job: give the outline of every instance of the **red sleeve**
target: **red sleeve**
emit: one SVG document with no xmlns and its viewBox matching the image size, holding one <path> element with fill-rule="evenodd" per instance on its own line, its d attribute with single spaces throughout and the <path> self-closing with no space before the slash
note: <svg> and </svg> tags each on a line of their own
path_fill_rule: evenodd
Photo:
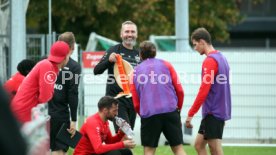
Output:
<svg viewBox="0 0 276 155">
<path fill-rule="evenodd" d="M 51 66 L 44 64 L 46 65 L 41 66 L 39 70 L 39 92 L 38 101 L 39 103 L 43 103 L 47 102 L 52 98 L 54 91 L 54 85 L 57 77 L 57 73 L 52 70 Z"/>
<path fill-rule="evenodd" d="M 218 65 L 215 59 L 211 58 L 212 57 L 207 57 L 203 63 L 202 68 L 202 80 L 200 88 L 197 96 L 194 102 L 194 103 L 190 109 L 188 113 L 189 118 L 190 117 L 193 117 L 195 113 L 197 113 L 199 109 L 204 102 L 205 101 L 210 89 L 213 82 L 216 74 L 217 74 L 218 70 Z"/>
<path fill-rule="evenodd" d="M 172 65 L 168 62 L 165 61 L 165 64 L 168 68 L 169 69 L 172 80 L 172 83 L 175 89 L 178 100 L 178 109 L 181 110 L 183 105 L 184 99 L 184 91 L 180 82 L 180 81 L 179 77 L 178 77 L 176 72 Z"/>
<path fill-rule="evenodd" d="M 100 132 L 100 124 L 94 124 L 92 120 L 91 122 L 87 122 L 86 131 L 86 133 L 93 147 L 96 154 L 102 154 L 110 151 L 119 149 L 124 148 L 124 145 L 122 141 L 120 141 L 120 140 L 115 143 L 111 144 L 103 144 Z M 109 131 L 110 133 L 110 130 Z"/>
<path fill-rule="evenodd" d="M 117 134 L 114 136 L 112 136 L 112 134 L 110 130 L 109 131 L 107 136 L 107 140 L 105 142 L 108 144 L 117 143 L 115 142 L 121 141 L 125 134 L 119 130 Z"/>
<path fill-rule="evenodd" d="M 140 115 L 140 99 L 136 90 L 136 87 L 133 81 L 134 80 L 134 76 L 132 73 L 131 77 L 130 86 L 130 90 L 132 94 L 132 99 L 135 111 Z"/>
<path fill-rule="evenodd" d="M 24 79 L 25 77 L 18 72 L 17 73 L 13 75 L 10 79 L 5 82 L 3 86 L 10 96 L 12 100 L 13 96 L 14 97 L 17 92 L 18 89 L 20 85 Z"/>
<path fill-rule="evenodd" d="M 11 79 L 10 79 L 6 81 L 3 86 L 8 93 L 10 93 L 14 91 L 16 91 L 15 85 Z"/>
<path fill-rule="evenodd" d="M 9 79 L 9 80 L 5 82 L 3 86 L 10 96 L 14 96 L 17 91 L 16 85 L 13 80 Z"/>
</svg>

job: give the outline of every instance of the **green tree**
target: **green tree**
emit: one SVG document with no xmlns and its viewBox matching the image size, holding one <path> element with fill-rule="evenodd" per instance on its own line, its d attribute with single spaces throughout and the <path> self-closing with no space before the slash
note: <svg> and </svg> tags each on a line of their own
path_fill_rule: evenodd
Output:
<svg viewBox="0 0 276 155">
<path fill-rule="evenodd" d="M 158 35 L 175 35 L 175 23 L 174 19 L 175 13 L 174 8 L 175 0 L 62 0 L 52 1 L 52 30 L 61 33 L 65 31 L 71 31 L 75 33 L 78 42 L 80 42 L 83 48 L 86 46 L 90 32 L 95 32 L 99 34 L 115 40 L 120 41 L 120 31 L 121 23 L 129 19 L 138 25 L 139 36 L 138 41 L 147 40 L 151 34 Z M 240 19 L 239 11 L 236 6 L 235 0 L 224 1 L 220 0 L 207 0 L 203 1 L 197 0 L 190 0 L 190 28 L 191 32 L 195 27 L 203 26 L 210 30 L 215 40 L 224 41 L 229 38 L 228 27 L 226 26 L 238 23 Z M 27 24 L 28 32 L 43 33 L 48 33 L 48 2 L 45 0 L 31 0 L 27 12 Z"/>
<path fill-rule="evenodd" d="M 190 15 L 190 30 L 192 30 L 198 27 L 202 26 L 209 30 L 212 35 L 214 40 L 222 42 L 228 40 L 229 38 L 229 33 L 228 28 L 230 25 L 234 25 L 240 22 L 242 18 L 242 16 L 241 16 L 235 0 L 221 1 L 223 0 L 208 0 L 204 1 L 200 0 L 190 0 L 190 6 L 189 11 Z"/>
</svg>

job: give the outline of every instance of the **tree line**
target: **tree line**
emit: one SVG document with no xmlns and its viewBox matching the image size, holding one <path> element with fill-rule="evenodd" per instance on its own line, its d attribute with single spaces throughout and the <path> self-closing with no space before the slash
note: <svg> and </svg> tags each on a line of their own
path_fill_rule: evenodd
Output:
<svg viewBox="0 0 276 155">
<path fill-rule="evenodd" d="M 81 45 L 82 48 L 85 48 L 91 31 L 117 41 L 120 41 L 120 31 L 121 23 L 127 20 L 131 20 L 137 24 L 139 33 L 138 42 L 148 39 L 150 34 L 157 35 L 175 35 L 175 0 L 57 0 L 52 2 L 52 30 L 58 33 L 61 33 L 65 31 L 71 31 L 75 33 L 76 39 Z M 239 23 L 242 19 L 237 3 L 237 0 L 229 0 L 225 1 L 219 0 L 189 0 L 189 20 L 190 32 L 200 26 L 206 27 L 212 35 L 214 40 L 222 42 L 229 40 L 229 26 Z M 48 33 L 48 1 L 30 0 L 27 12 L 27 33 Z"/>
</svg>

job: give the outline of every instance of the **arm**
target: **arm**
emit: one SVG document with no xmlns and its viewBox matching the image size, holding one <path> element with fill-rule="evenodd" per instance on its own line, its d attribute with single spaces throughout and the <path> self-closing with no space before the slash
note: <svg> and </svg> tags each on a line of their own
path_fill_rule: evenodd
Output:
<svg viewBox="0 0 276 155">
<path fill-rule="evenodd" d="M 179 77 L 178 77 L 176 72 L 172 65 L 168 62 L 165 61 L 165 64 L 168 68 L 169 69 L 172 80 L 172 83 L 175 89 L 178 100 L 178 104 L 177 105 L 179 110 L 181 110 L 183 105 L 184 99 L 184 91 L 180 82 L 180 81 Z"/>
<path fill-rule="evenodd" d="M 115 63 L 109 61 L 109 58 L 112 53 L 111 49 L 109 49 L 102 58 L 99 63 L 95 66 L 94 71 L 94 75 L 102 74 L 107 68 L 113 64 Z"/>
<path fill-rule="evenodd" d="M 113 136 L 110 130 L 109 131 L 107 135 L 107 139 L 106 142 L 105 140 L 106 144 L 110 144 L 115 143 L 121 141 L 125 134 L 120 130 L 119 130 L 117 134 Z"/>
<path fill-rule="evenodd" d="M 126 148 L 133 149 L 135 146 L 136 145 L 133 139 L 126 139 L 122 141 L 122 137 L 123 138 L 125 134 L 120 130 L 118 132 L 115 136 L 112 136 L 111 131 L 110 133 L 110 129 L 107 136 L 106 144 L 110 144 L 115 143 L 119 141 L 123 142 L 123 147 Z"/>
<path fill-rule="evenodd" d="M 89 123 L 86 127 L 86 129 L 87 135 L 94 149 L 96 154 L 100 154 L 105 153 L 109 151 L 115 150 L 119 149 L 124 148 L 124 145 L 122 141 L 119 141 L 115 143 L 111 144 L 103 144 L 102 141 L 99 129 L 100 124 L 95 124 L 92 122 L 86 122 Z"/>
<path fill-rule="evenodd" d="M 130 83 L 130 90 L 132 94 L 132 99 L 135 111 L 140 115 L 140 99 L 138 94 L 136 90 L 136 87 L 134 83 L 134 75 L 132 74 L 130 78 L 131 78 Z"/>
<path fill-rule="evenodd" d="M 195 113 L 197 113 L 199 109 L 206 99 L 208 95 L 209 91 L 214 80 L 216 73 L 217 75 L 218 69 L 218 65 L 216 61 L 213 58 L 207 57 L 203 64 L 202 69 L 202 82 L 197 96 L 195 100 L 193 105 L 192 106 L 189 111 L 188 114 L 189 117 L 193 117 Z"/>
<path fill-rule="evenodd" d="M 71 69 L 73 76 L 68 82 L 68 100 L 70 109 L 71 121 L 70 125 L 70 129 L 68 129 L 68 132 L 71 134 L 72 138 L 75 134 L 76 126 L 77 117 L 78 99 L 78 89 L 80 78 L 81 70 L 81 66 L 77 63 L 72 63 L 74 64 Z"/>
<path fill-rule="evenodd" d="M 39 70 L 39 89 L 38 101 L 39 103 L 43 103 L 47 102 L 52 98 L 54 91 L 54 87 L 55 81 L 57 78 L 57 73 L 53 71 L 51 66 L 47 65 L 43 65 L 45 66 L 41 66 Z M 51 73 L 51 74 L 48 73 L 52 72 Z"/>
<path fill-rule="evenodd" d="M 68 100 L 70 109 L 71 119 L 72 121 L 76 121 L 77 119 L 77 115 L 78 99 L 78 89 L 80 78 L 81 68 L 79 64 L 73 66 L 72 71 L 73 76 L 70 80 L 68 84 Z"/>
</svg>

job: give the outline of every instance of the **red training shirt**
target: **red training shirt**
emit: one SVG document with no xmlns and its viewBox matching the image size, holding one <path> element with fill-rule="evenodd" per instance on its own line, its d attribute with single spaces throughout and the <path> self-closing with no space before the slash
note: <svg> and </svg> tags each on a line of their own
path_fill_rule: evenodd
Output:
<svg viewBox="0 0 276 155">
<path fill-rule="evenodd" d="M 31 120 L 31 109 L 40 103 L 45 103 L 49 101 L 52 97 L 54 92 L 54 86 L 59 69 L 58 70 L 57 64 L 56 64 L 52 62 L 47 59 L 45 59 L 37 63 L 37 64 L 26 77 L 23 81 L 19 88 L 17 93 L 14 98 L 11 105 L 12 110 L 14 113 L 17 119 L 22 123 L 24 123 Z"/>
<path fill-rule="evenodd" d="M 74 155 L 86 155 L 97 154 L 101 154 L 114 150 L 116 150 L 124 148 L 124 145 L 122 141 L 121 141 L 124 135 L 119 129 L 119 132 L 114 136 L 112 136 L 112 134 L 110 130 L 108 121 L 104 122 L 98 113 L 97 113 L 93 115 L 89 117 L 88 117 L 86 121 L 81 128 L 80 131 L 82 133 L 82 137 L 78 144 L 77 145 L 74 151 Z"/>
<path fill-rule="evenodd" d="M 16 72 L 11 78 L 4 83 L 4 87 L 6 91 L 7 91 L 10 96 L 11 100 L 12 100 L 17 92 L 18 89 L 23 80 L 24 80 L 25 76 L 24 76 L 18 72 Z"/>
</svg>

